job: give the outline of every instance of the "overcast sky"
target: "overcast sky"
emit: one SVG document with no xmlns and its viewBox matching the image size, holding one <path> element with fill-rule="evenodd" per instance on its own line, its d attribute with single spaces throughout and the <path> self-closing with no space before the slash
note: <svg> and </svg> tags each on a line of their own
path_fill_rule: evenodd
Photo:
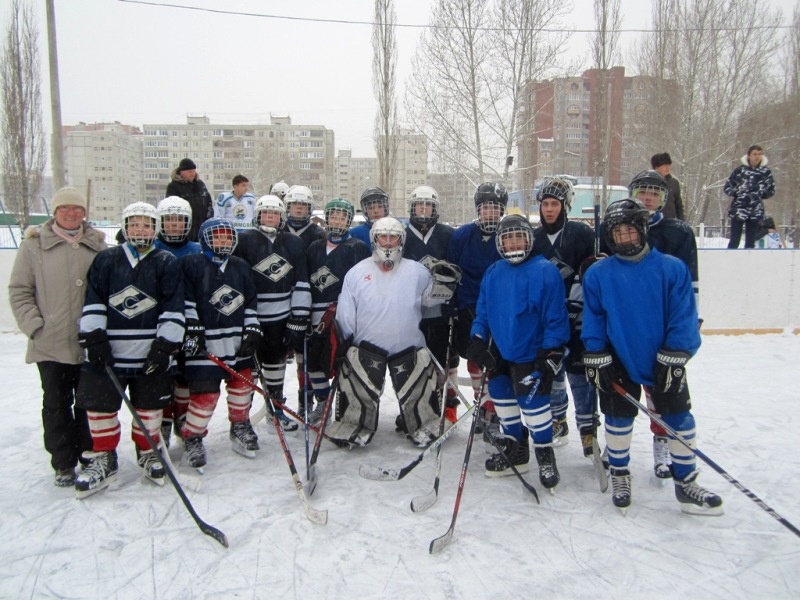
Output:
<svg viewBox="0 0 800 600">
<path fill-rule="evenodd" d="M 372 20 L 373 0 L 150 0 L 55 0 L 63 123 L 114 121 L 140 126 L 145 123 L 184 123 L 187 114 L 203 114 L 220 123 L 269 123 L 269 114 L 289 114 L 295 124 L 323 125 L 335 131 L 336 149 L 351 148 L 356 156 L 374 156 L 371 139 L 375 106 L 371 84 L 371 26 L 362 24 L 328 23 L 268 18 L 254 15 L 271 15 L 367 22 Z M 398 28 L 398 75 L 401 88 L 410 72 L 410 63 L 422 28 Z M 397 0 L 397 24 L 425 25 L 435 0 Z M 49 131 L 50 118 L 45 3 L 36 0 L 42 45 L 43 108 Z M 650 8 L 646 0 L 623 0 L 624 28 L 648 28 Z M 573 0 L 572 27 L 586 29 L 593 27 L 592 0 Z M 571 53 L 588 67 L 588 33 L 573 34 Z M 769 0 L 769 5 L 783 9 L 786 24 L 795 0 Z M 178 5 L 247 13 L 251 16 L 182 9 Z M 0 0 L 0 15 L 6 31 L 10 0 Z M 629 47 L 638 34 L 622 34 L 623 49 Z"/>
</svg>

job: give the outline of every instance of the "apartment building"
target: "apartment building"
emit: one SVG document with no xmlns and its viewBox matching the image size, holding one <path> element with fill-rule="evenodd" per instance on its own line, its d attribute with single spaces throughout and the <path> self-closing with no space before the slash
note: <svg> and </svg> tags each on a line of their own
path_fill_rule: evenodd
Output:
<svg viewBox="0 0 800 600">
<path fill-rule="evenodd" d="M 351 149 L 340 149 L 336 157 L 335 164 L 335 196 L 348 200 L 355 206 L 356 210 L 360 210 L 360 196 L 365 188 L 378 186 L 378 165 L 377 158 L 367 157 L 353 157 Z"/>
</svg>

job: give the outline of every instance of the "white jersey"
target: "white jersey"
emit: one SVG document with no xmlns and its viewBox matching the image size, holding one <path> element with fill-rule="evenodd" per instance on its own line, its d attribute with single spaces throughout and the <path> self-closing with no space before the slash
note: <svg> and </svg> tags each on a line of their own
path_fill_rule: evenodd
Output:
<svg viewBox="0 0 800 600">
<path fill-rule="evenodd" d="M 247 192 L 238 199 L 232 192 L 219 194 L 214 204 L 214 217 L 224 218 L 230 221 L 238 229 L 251 228 L 253 225 L 254 208 L 256 200 L 252 193 Z"/>
<path fill-rule="evenodd" d="M 392 271 L 383 272 L 371 256 L 356 264 L 346 275 L 338 302 L 336 319 L 345 337 L 353 336 L 354 345 L 366 340 L 392 355 L 410 347 L 421 348 L 425 346 L 425 339 L 419 328 L 423 306 L 431 306 L 442 302 L 429 296 L 433 285 L 431 274 L 425 267 L 413 260 L 401 259 Z"/>
</svg>

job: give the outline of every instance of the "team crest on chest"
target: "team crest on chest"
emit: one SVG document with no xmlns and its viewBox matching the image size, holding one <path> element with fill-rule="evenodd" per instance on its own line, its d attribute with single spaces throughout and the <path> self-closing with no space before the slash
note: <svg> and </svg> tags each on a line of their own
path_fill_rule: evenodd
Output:
<svg viewBox="0 0 800 600">
<path fill-rule="evenodd" d="M 310 276 L 310 282 L 320 291 L 321 291 L 339 282 L 340 280 L 334 273 L 329 270 L 327 266 L 323 266 Z"/>
<path fill-rule="evenodd" d="M 109 299 L 109 304 L 122 315 L 128 319 L 132 319 L 144 313 L 157 305 L 157 301 L 152 298 L 134 286 L 132 285 L 113 295 Z"/>
<path fill-rule="evenodd" d="M 235 312 L 244 302 L 244 298 L 243 294 L 227 285 L 223 285 L 214 292 L 208 302 L 217 310 L 224 315 L 229 316 Z"/>
<path fill-rule="evenodd" d="M 274 253 L 253 266 L 253 269 L 274 282 L 278 282 L 288 274 L 292 269 L 292 265 L 284 258 Z"/>
</svg>

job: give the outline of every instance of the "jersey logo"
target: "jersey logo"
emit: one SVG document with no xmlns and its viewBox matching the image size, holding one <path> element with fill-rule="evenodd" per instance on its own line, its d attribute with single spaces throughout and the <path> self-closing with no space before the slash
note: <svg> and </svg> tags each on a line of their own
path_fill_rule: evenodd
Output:
<svg viewBox="0 0 800 600">
<path fill-rule="evenodd" d="M 292 265 L 284 258 L 274 253 L 253 266 L 253 269 L 274 282 L 278 282 L 288 274 L 292 269 Z"/>
<path fill-rule="evenodd" d="M 144 313 L 157 305 L 157 301 L 135 287 L 131 285 L 110 297 L 109 302 L 110 306 L 116 310 L 122 315 L 128 319 L 132 319 Z"/>
<path fill-rule="evenodd" d="M 235 312 L 244 302 L 244 298 L 243 294 L 227 285 L 223 285 L 215 291 L 209 299 L 209 303 L 217 310 L 225 316 L 229 316 Z"/>
<path fill-rule="evenodd" d="M 366 281 L 371 281 L 372 279 L 372 275 L 370 274 L 366 274 L 363 280 Z"/>
<path fill-rule="evenodd" d="M 321 292 L 327 288 L 334 285 L 341 280 L 333 273 L 329 270 L 327 266 L 323 266 L 310 276 L 310 281 L 313 286 Z"/>
<path fill-rule="evenodd" d="M 243 219 L 247 217 L 247 207 L 241 204 L 238 204 L 233 207 L 233 218 L 238 219 Z"/>
</svg>

